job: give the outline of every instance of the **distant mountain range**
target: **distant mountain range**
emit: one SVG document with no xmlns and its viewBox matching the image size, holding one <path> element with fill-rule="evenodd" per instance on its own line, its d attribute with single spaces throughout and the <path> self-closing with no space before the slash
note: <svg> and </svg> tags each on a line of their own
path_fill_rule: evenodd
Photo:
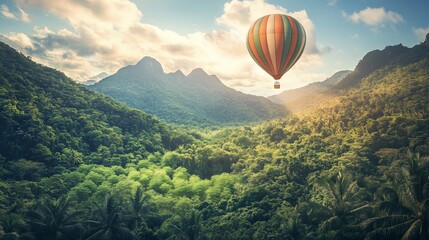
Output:
<svg viewBox="0 0 429 240">
<path fill-rule="evenodd" d="M 186 75 L 179 71 L 172 73 L 165 73 L 160 63 L 151 57 L 145 57 L 135 65 L 126 66 L 113 75 L 106 78 L 88 88 L 107 95 L 134 108 L 141 109 L 148 113 L 153 114 L 166 121 L 174 123 L 206 126 L 213 125 L 257 122 L 284 116 L 288 113 L 285 108 L 265 98 L 242 93 L 226 86 L 214 75 L 208 75 L 203 69 L 199 68 Z"/>
<path fill-rule="evenodd" d="M 374 50 L 366 54 L 359 62 L 353 71 L 344 70 L 336 73 L 329 78 L 321 82 L 312 83 L 304 87 L 291 90 L 287 90 L 279 94 L 268 97 L 273 102 L 284 105 L 287 109 L 294 113 L 301 112 L 322 104 L 337 96 L 343 95 L 345 91 L 358 85 L 366 77 L 378 70 L 388 66 L 392 68 L 399 66 L 403 66 L 415 62 L 424 57 L 427 52 L 427 48 L 429 45 L 429 33 L 424 42 L 411 48 L 406 47 L 401 44 L 393 46 L 388 46 L 382 50 Z"/>
</svg>

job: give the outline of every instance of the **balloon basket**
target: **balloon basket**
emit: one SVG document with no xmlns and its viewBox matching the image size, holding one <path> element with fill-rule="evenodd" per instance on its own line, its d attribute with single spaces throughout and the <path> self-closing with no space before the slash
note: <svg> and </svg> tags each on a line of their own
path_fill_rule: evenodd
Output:
<svg viewBox="0 0 429 240">
<path fill-rule="evenodd" d="M 274 89 L 280 89 L 280 83 L 277 81 L 275 81 L 274 85 Z"/>
</svg>

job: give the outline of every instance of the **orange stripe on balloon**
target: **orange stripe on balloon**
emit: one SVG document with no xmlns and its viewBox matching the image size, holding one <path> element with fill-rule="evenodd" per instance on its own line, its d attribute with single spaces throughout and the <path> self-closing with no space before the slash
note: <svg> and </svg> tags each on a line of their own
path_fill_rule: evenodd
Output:
<svg viewBox="0 0 429 240">
<path fill-rule="evenodd" d="M 267 44 L 270 56 L 271 61 L 273 66 L 273 76 L 277 76 L 278 74 L 277 66 L 278 66 L 276 57 L 276 53 L 275 34 L 275 15 L 273 14 L 268 17 L 266 33 L 267 39 Z"/>
<path fill-rule="evenodd" d="M 268 67 L 265 64 L 258 52 L 255 45 L 253 37 L 254 28 L 256 24 L 256 21 L 251 27 L 248 34 L 248 40 L 249 46 L 251 50 L 253 56 L 256 58 L 258 65 L 262 67 L 265 71 L 269 73 Z"/>
<path fill-rule="evenodd" d="M 261 24 L 259 32 L 259 34 L 261 45 L 265 58 L 267 61 L 269 65 L 270 71 L 267 72 L 271 75 L 275 74 L 274 73 L 274 69 L 273 64 L 271 60 L 269 50 L 267 44 L 267 34 L 266 30 L 267 26 L 267 23 L 269 16 L 265 16 L 262 21 Z"/>
<path fill-rule="evenodd" d="M 283 67 L 281 73 L 284 73 L 287 67 L 288 66 L 297 44 L 297 38 L 298 40 L 297 31 L 297 26 L 296 26 L 294 21 L 293 20 L 290 16 L 287 16 L 289 22 L 292 29 L 292 38 L 290 46 L 288 52 L 287 58 Z"/>
<path fill-rule="evenodd" d="M 275 33 L 275 39 L 276 51 L 277 73 L 280 75 L 281 73 L 281 63 L 282 55 L 284 44 L 284 30 L 282 18 L 281 16 L 276 14 L 275 17 L 275 27 L 274 25 Z M 281 76 L 279 76 L 280 79 Z"/>
</svg>

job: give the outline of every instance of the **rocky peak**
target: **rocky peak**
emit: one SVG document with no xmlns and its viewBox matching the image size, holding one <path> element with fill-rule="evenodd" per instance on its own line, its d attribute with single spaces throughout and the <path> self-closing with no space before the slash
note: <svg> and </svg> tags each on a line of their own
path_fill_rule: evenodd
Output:
<svg viewBox="0 0 429 240">
<path fill-rule="evenodd" d="M 164 72 L 162 67 L 160 63 L 155 59 L 147 56 L 143 58 L 135 65 L 138 67 L 147 71 L 149 71 L 157 73 L 162 73 Z"/>
</svg>

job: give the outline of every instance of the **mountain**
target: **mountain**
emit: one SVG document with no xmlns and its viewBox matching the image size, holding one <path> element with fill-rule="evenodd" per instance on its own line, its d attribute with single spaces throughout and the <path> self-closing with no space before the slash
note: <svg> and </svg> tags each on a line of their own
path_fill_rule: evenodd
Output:
<svg viewBox="0 0 429 240">
<path fill-rule="evenodd" d="M 284 105 L 287 109 L 295 113 L 304 111 L 320 105 L 326 102 L 334 97 L 343 95 L 348 90 L 358 85 L 366 77 L 380 69 L 388 66 L 391 68 L 403 66 L 420 60 L 426 56 L 429 43 L 429 33 L 424 42 L 411 48 L 406 47 L 401 44 L 393 46 L 388 46 L 382 50 L 374 50 L 366 54 L 359 62 L 353 71 L 341 71 L 336 73 L 331 77 L 322 82 L 313 83 L 301 88 L 292 90 L 288 90 L 276 95 L 268 97 L 273 102 Z"/>
<path fill-rule="evenodd" d="M 426 49 L 429 44 L 429 33 L 428 33 L 424 42 L 415 46 L 411 48 L 406 47 L 401 44 L 393 46 L 388 46 L 382 50 L 375 50 L 368 53 L 359 62 L 356 67 L 354 71 L 345 77 L 342 81 L 337 84 L 336 89 L 347 89 L 357 84 L 364 78 L 375 71 L 389 65 L 392 67 L 397 66 L 401 66 L 409 64 L 417 61 L 425 57 L 427 53 Z"/>
<path fill-rule="evenodd" d="M 284 105 L 287 109 L 295 113 L 303 111 L 308 109 L 318 104 L 320 104 L 336 96 L 337 96 L 337 92 L 333 91 L 333 87 L 338 83 L 352 71 L 347 70 L 343 70 L 336 73 L 330 77 L 321 82 L 316 82 L 300 88 L 291 90 L 287 90 L 279 94 L 268 97 L 268 99 L 276 103 Z"/>
<path fill-rule="evenodd" d="M 39 169 L 42 175 L 59 171 L 64 167 L 69 168 L 84 163 L 98 163 L 107 165 L 127 163 L 132 160 L 122 155 L 133 152 L 133 158 L 142 158 L 153 152 L 162 152 L 166 146 L 170 146 L 170 132 L 165 125 L 153 117 L 139 110 L 132 109 L 107 97 L 89 90 L 78 84 L 60 72 L 33 62 L 7 45 L 0 42 L 0 166 L 10 170 L 9 174 L 13 174 L 15 168 L 30 167 L 30 170 L 20 178 L 29 179 L 32 171 L 30 166 Z M 7 173 L 0 171 L 0 176 Z"/>
<path fill-rule="evenodd" d="M 208 75 L 203 69 L 199 68 L 186 75 L 179 71 L 172 73 L 165 73 L 160 63 L 151 57 L 145 57 L 135 65 L 126 66 L 113 75 L 88 88 L 112 97 L 117 100 L 135 108 L 141 109 L 148 113 L 156 115 L 169 122 L 181 124 L 194 124 L 206 126 L 211 125 L 255 122 L 285 116 L 288 112 L 281 106 L 273 103 L 265 98 L 242 93 L 227 87 L 215 75 Z"/>
</svg>

